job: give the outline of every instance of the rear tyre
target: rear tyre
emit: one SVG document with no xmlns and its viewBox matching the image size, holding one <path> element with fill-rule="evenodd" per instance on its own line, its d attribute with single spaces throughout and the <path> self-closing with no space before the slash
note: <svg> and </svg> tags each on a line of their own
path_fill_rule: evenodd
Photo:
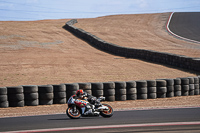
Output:
<svg viewBox="0 0 200 133">
<path fill-rule="evenodd" d="M 67 114 L 69 118 L 74 119 L 79 119 L 81 116 L 81 112 L 77 107 L 75 111 L 74 109 L 74 106 L 70 106 L 72 107 L 68 107 L 66 111 L 66 115 Z"/>
<path fill-rule="evenodd" d="M 114 112 L 113 113 L 113 109 L 110 105 L 106 104 L 101 104 L 108 107 L 109 108 L 108 112 L 107 110 L 99 112 L 101 113 L 99 114 L 103 117 L 108 118 L 112 116 Z"/>
</svg>

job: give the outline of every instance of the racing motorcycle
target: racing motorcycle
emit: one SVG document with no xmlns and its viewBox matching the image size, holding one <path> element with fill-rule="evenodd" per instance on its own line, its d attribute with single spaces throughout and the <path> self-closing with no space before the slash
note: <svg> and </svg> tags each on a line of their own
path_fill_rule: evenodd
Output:
<svg viewBox="0 0 200 133">
<path fill-rule="evenodd" d="M 69 118 L 74 119 L 79 119 L 82 115 L 82 117 L 91 116 L 97 116 L 101 115 L 103 117 L 107 118 L 112 116 L 114 112 L 112 107 L 110 105 L 106 104 L 99 103 L 104 100 L 105 100 L 105 97 L 101 97 L 96 99 L 98 104 L 99 105 L 95 105 L 94 109 L 94 113 L 92 115 L 90 114 L 85 115 L 84 113 L 86 112 L 87 108 L 87 107 L 89 104 L 90 103 L 86 100 L 78 99 L 76 99 L 72 96 L 71 96 L 68 101 L 67 103 L 68 105 L 68 109 L 67 107 L 66 114 L 67 114 Z"/>
</svg>

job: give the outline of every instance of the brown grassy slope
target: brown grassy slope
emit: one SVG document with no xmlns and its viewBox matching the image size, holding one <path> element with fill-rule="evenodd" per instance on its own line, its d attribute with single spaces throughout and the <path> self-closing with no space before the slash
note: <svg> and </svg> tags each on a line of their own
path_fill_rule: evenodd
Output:
<svg viewBox="0 0 200 133">
<path fill-rule="evenodd" d="M 55 84 L 75 82 L 96 82 L 117 81 L 140 80 L 145 79 L 168 78 L 172 78 L 190 76 L 194 76 L 194 74 L 160 65 L 146 62 L 134 59 L 128 59 L 108 54 L 100 51 L 92 47 L 85 42 L 77 38 L 61 27 L 69 20 L 46 20 L 44 21 L 40 21 L 22 22 L 18 21 L 8 22 L 0 22 L 0 50 L 1 54 L 0 59 L 0 86 L 6 86 L 27 85 L 31 84 L 35 85 L 46 84 Z M 159 46 L 157 50 L 161 51 L 172 47 L 169 42 L 173 42 L 173 45 L 178 44 L 177 49 L 181 49 L 179 41 L 180 42 L 188 43 L 169 36 L 165 31 L 162 26 L 158 27 L 157 25 L 161 25 L 166 19 L 160 20 L 159 18 L 167 14 L 150 14 L 146 15 L 128 15 L 112 16 L 90 19 L 80 19 L 78 25 L 87 31 L 94 33 L 101 38 L 120 45 L 141 48 L 152 48 L 152 45 Z M 198 55 L 194 49 L 190 56 Z M 162 31 L 162 34 L 156 34 L 156 30 Z M 136 28 L 139 28 L 142 27 L 140 32 L 136 32 Z M 145 37 L 140 35 L 143 33 L 148 33 Z M 155 43 L 149 43 L 148 38 L 154 42 Z M 183 50 L 191 51 L 190 47 Z M 117 30 L 124 31 L 123 33 L 117 32 Z M 148 26 L 145 22 L 149 22 L 151 24 Z M 157 38 L 152 38 L 151 36 L 157 36 Z M 122 23 L 121 18 L 125 18 Z M 144 23 L 140 23 L 140 21 L 145 21 Z M 177 50 L 172 49 L 169 52 Z"/>
<path fill-rule="evenodd" d="M 131 47 L 141 49 L 148 49 L 152 50 L 165 52 L 178 54 L 180 55 L 184 55 L 192 57 L 200 57 L 200 44 L 192 43 L 182 40 L 176 38 L 169 34 L 166 29 L 166 26 L 170 13 L 163 13 L 159 14 L 148 14 L 126 15 L 118 15 L 102 17 L 91 19 L 84 19 L 78 20 L 78 23 L 74 25 L 85 30 L 101 38 L 102 39 L 115 44 L 127 47 Z"/>
</svg>

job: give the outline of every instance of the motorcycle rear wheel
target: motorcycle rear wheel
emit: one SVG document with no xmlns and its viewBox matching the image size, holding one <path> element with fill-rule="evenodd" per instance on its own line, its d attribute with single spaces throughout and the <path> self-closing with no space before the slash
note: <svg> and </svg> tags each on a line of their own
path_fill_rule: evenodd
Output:
<svg viewBox="0 0 200 133">
<path fill-rule="evenodd" d="M 67 114 L 69 118 L 74 119 L 79 119 L 81 117 L 81 113 L 79 109 L 74 110 L 74 107 L 72 106 L 70 107 L 68 107 L 66 111 L 66 115 Z"/>
<path fill-rule="evenodd" d="M 106 104 L 101 104 L 108 107 L 110 109 L 108 111 L 106 110 L 100 112 L 100 115 L 103 117 L 108 118 L 112 116 L 114 112 L 112 107 L 110 105 Z"/>
</svg>

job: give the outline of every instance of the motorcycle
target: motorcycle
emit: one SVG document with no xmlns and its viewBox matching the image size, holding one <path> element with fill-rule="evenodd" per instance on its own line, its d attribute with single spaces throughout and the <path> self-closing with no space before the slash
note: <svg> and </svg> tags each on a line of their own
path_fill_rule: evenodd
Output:
<svg viewBox="0 0 200 133">
<path fill-rule="evenodd" d="M 98 104 L 99 105 L 92 105 L 95 106 L 94 109 L 94 113 L 92 115 L 90 114 L 85 115 L 84 113 L 87 111 L 87 106 L 89 106 L 89 102 L 87 100 L 77 99 L 76 99 L 72 96 L 71 96 L 68 101 L 67 103 L 68 105 L 68 109 L 67 107 L 66 114 L 67 114 L 69 118 L 74 119 L 79 119 L 82 115 L 82 117 L 91 116 L 99 116 L 99 113 L 102 117 L 107 118 L 112 116 L 114 112 L 112 107 L 110 105 L 106 104 L 102 104 L 101 101 L 105 100 L 105 97 L 101 97 L 96 99 Z"/>
</svg>

